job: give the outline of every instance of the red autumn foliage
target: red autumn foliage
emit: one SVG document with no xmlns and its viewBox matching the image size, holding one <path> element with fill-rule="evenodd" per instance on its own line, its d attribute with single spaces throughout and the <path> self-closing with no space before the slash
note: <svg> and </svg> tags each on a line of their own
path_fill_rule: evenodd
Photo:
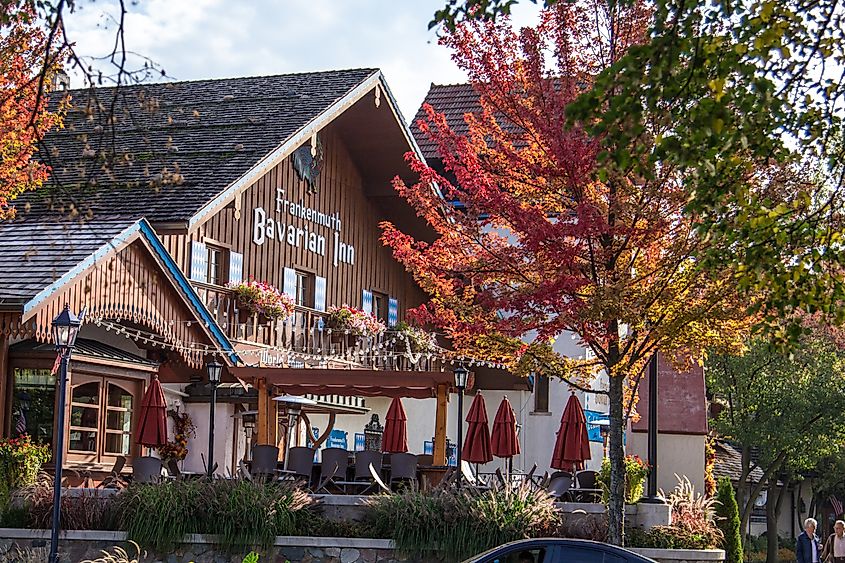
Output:
<svg viewBox="0 0 845 563">
<path fill-rule="evenodd" d="M 0 220 L 14 217 L 15 209 L 9 205 L 22 192 L 40 187 L 49 176 L 49 167 L 34 159 L 38 142 L 50 128 L 61 124 L 60 114 L 48 110 L 48 97 L 45 93 L 51 82 L 52 74 L 61 65 L 60 53 L 46 54 L 48 39 L 29 9 L 9 6 L 14 12 L 5 15 L 3 22 L 8 22 L 0 28 L 0 155 Z M 42 69 L 46 69 L 45 81 L 39 80 Z"/>
</svg>

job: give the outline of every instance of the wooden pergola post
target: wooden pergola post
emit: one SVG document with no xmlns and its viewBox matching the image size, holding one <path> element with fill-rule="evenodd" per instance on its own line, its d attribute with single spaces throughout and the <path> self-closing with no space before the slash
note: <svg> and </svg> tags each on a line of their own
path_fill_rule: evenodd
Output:
<svg viewBox="0 0 845 563">
<path fill-rule="evenodd" d="M 435 425 L 433 451 L 433 465 L 440 466 L 445 466 L 447 461 L 446 456 L 447 415 L 448 409 L 448 394 L 449 388 L 448 384 L 442 383 L 437 385 L 437 401 L 435 419 Z"/>
<path fill-rule="evenodd" d="M 258 408 L 256 428 L 256 443 L 259 445 L 270 445 L 274 444 L 275 432 L 270 429 L 276 424 L 275 410 L 272 403 L 265 378 L 258 378 L 256 384 L 258 395 Z"/>
</svg>

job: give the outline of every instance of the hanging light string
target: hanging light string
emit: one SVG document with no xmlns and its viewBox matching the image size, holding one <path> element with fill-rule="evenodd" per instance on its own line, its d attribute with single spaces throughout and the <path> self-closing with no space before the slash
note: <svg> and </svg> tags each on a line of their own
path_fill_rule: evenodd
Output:
<svg viewBox="0 0 845 563">
<path fill-rule="evenodd" d="M 250 342 L 239 342 L 243 344 L 260 346 L 260 348 L 235 351 L 246 367 L 261 367 L 267 357 L 278 353 L 273 363 L 345 363 L 353 365 L 373 365 L 380 361 L 386 363 L 390 360 L 406 359 L 415 366 L 422 360 L 431 361 L 438 361 L 452 365 L 464 364 L 470 367 L 479 366 L 503 369 L 505 364 L 470 357 L 435 345 L 429 350 L 416 352 L 412 351 L 410 337 L 398 331 L 391 331 L 388 337 L 379 342 L 372 342 L 370 338 L 361 340 L 366 344 L 342 352 L 322 353 L 311 353 L 291 347 L 275 346 L 265 346 Z M 142 329 L 130 328 L 114 322 L 96 318 L 94 324 L 136 342 L 178 352 L 225 355 L 227 352 L 218 347 L 195 343 L 186 343 L 180 340 L 171 341 L 162 336 Z M 251 356 L 257 360 L 253 363 L 247 363 L 244 356 Z M 327 334 L 331 334 L 331 329 L 327 329 Z"/>
</svg>

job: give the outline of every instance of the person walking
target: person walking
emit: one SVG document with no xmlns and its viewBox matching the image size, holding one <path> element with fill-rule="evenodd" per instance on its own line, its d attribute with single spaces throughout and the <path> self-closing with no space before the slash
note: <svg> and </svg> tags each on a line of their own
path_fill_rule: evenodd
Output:
<svg viewBox="0 0 845 563">
<path fill-rule="evenodd" d="M 812 518 L 807 518 L 804 522 L 804 532 L 799 535 L 796 542 L 796 555 L 797 563 L 821 563 L 821 551 L 818 537 L 815 532 L 817 528 L 817 521 Z"/>
<path fill-rule="evenodd" d="M 845 563 L 845 521 L 841 520 L 837 520 L 834 524 L 834 533 L 829 536 L 823 548 L 821 560 L 826 563 Z"/>
</svg>

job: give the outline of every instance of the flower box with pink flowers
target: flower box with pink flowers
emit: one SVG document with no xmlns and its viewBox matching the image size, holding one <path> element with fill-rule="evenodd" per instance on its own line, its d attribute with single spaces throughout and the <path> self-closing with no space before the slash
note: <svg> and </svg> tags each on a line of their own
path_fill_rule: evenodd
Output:
<svg viewBox="0 0 845 563">
<path fill-rule="evenodd" d="M 232 290 L 240 307 L 252 315 L 258 315 L 260 319 L 275 320 L 283 320 L 291 316 L 295 309 L 294 300 L 289 296 L 281 292 L 268 282 L 251 279 L 247 282 L 231 283 L 226 287 Z"/>
</svg>

